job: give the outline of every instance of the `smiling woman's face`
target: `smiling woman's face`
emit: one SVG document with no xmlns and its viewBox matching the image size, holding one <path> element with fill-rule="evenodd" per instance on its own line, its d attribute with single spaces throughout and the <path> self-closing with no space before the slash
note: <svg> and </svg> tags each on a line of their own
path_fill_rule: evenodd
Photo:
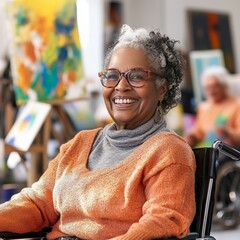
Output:
<svg viewBox="0 0 240 240">
<path fill-rule="evenodd" d="M 146 83 L 143 87 L 137 88 L 132 87 L 123 76 L 120 81 L 116 87 L 110 88 L 106 88 L 104 86 L 102 90 L 105 103 L 109 113 L 117 125 L 117 129 L 133 129 L 147 122 L 154 114 L 156 110 L 158 101 L 160 97 L 159 89 L 157 89 L 154 76 L 150 76 L 149 80 Z M 120 72 L 124 72 L 134 68 L 141 68 L 147 70 L 151 70 L 149 65 L 148 60 L 144 53 L 142 49 L 130 48 L 121 48 L 114 53 L 110 61 L 108 68 L 118 69 Z"/>
<path fill-rule="evenodd" d="M 209 76 L 205 84 L 204 83 L 204 88 L 206 95 L 208 99 L 209 100 L 216 103 L 225 100 L 228 96 L 228 90 L 226 85 L 220 83 L 218 79 L 217 78 L 213 76 Z"/>
</svg>

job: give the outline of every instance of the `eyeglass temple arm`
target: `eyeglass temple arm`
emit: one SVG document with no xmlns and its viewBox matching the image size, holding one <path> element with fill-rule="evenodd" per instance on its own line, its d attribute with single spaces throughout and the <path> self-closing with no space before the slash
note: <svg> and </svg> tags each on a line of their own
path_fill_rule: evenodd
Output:
<svg viewBox="0 0 240 240">
<path fill-rule="evenodd" d="M 212 147 L 216 149 L 220 152 L 236 161 L 240 160 L 240 151 L 239 151 L 225 143 L 219 140 L 215 140 L 212 145 Z"/>
</svg>

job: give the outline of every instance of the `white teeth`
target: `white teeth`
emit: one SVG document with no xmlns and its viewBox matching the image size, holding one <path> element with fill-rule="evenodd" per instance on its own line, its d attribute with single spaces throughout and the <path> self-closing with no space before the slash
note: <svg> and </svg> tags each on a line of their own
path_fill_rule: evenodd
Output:
<svg viewBox="0 0 240 240">
<path fill-rule="evenodd" d="M 129 99 L 116 99 L 113 101 L 117 104 L 127 104 L 135 102 L 135 100 Z"/>
</svg>

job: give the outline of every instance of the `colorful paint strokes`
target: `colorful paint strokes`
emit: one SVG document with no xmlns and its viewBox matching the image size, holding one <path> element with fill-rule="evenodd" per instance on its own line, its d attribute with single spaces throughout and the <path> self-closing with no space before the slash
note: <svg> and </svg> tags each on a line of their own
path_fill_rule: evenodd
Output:
<svg viewBox="0 0 240 240">
<path fill-rule="evenodd" d="M 50 102 L 58 100 L 62 100 L 70 96 L 69 90 L 79 88 L 79 98 L 83 93 L 82 85 L 78 83 L 83 80 L 83 65 L 77 24 L 76 7 L 76 0 L 12 0 L 8 7 L 8 10 L 11 21 L 13 51 L 12 55 L 14 82 L 17 103 L 21 104 L 26 102 L 30 99 Z"/>
</svg>

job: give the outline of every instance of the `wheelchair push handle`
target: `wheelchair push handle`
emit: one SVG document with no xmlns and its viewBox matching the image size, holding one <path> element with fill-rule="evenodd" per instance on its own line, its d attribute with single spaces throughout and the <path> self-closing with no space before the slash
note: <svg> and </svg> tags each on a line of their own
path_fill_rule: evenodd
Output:
<svg viewBox="0 0 240 240">
<path fill-rule="evenodd" d="M 217 140 L 213 142 L 212 147 L 215 149 L 219 150 L 219 152 L 220 152 L 236 161 L 240 160 L 240 151 L 219 140 Z"/>
</svg>

